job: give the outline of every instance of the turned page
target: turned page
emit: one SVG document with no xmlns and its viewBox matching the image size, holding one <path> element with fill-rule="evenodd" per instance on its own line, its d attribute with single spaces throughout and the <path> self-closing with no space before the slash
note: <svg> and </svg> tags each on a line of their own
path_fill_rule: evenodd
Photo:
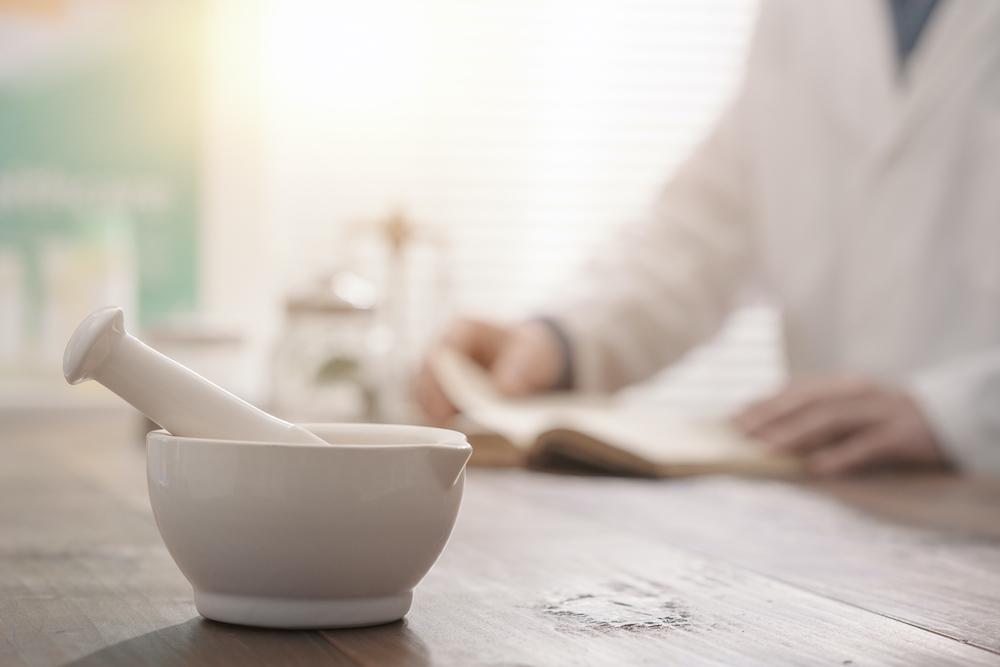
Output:
<svg viewBox="0 0 1000 667">
<path fill-rule="evenodd" d="M 619 404 L 608 398 L 598 398 L 567 394 L 552 394 L 523 399 L 512 399 L 499 394 L 484 371 L 476 364 L 454 349 L 442 348 L 435 353 L 432 362 L 440 384 L 451 401 L 472 421 L 506 438 L 520 448 L 530 447 L 538 436 L 551 429 L 573 430 L 655 464 L 673 465 L 696 464 L 741 464 L 770 459 L 760 449 L 720 420 L 694 420 L 682 417 L 656 406 Z"/>
<path fill-rule="evenodd" d="M 467 419 L 509 440 L 517 447 L 525 449 L 531 446 L 539 434 L 552 428 L 569 426 L 560 417 L 567 413 L 605 408 L 609 403 L 608 399 L 583 397 L 567 393 L 556 393 L 521 399 L 505 397 L 496 390 L 486 372 L 477 364 L 458 351 L 443 346 L 433 353 L 431 360 L 437 379 L 445 394 Z"/>
<path fill-rule="evenodd" d="M 553 426 L 582 433 L 596 440 L 658 465 L 717 465 L 722 468 L 772 460 L 761 448 L 718 419 L 694 419 L 678 415 L 657 406 L 645 405 L 620 404 L 600 407 L 563 406 L 552 418 Z"/>
</svg>

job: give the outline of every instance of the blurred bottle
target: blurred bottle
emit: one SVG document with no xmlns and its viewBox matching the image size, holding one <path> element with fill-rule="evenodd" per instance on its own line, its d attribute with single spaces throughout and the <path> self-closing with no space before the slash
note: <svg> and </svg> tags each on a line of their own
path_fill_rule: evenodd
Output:
<svg viewBox="0 0 1000 667">
<path fill-rule="evenodd" d="M 286 300 L 284 327 L 275 350 L 272 372 L 271 410 L 283 418 L 298 422 L 371 421 L 375 418 L 375 402 L 366 348 L 372 330 L 376 291 L 370 283 L 352 272 L 336 271 L 320 277 L 305 289 L 290 295 Z"/>
<path fill-rule="evenodd" d="M 375 321 L 368 340 L 367 350 L 376 393 L 377 419 L 386 422 L 412 422 L 418 414 L 411 400 L 410 382 L 416 364 L 427 341 L 447 315 L 449 309 L 447 246 L 442 236 L 432 227 L 415 224 L 402 212 L 397 212 L 374 224 L 362 225 L 355 230 L 354 241 L 374 241 L 376 251 L 372 261 L 378 265 L 373 272 L 380 275 Z"/>
<path fill-rule="evenodd" d="M 24 336 L 24 286 L 22 260 L 19 254 L 9 251 L 0 251 L 0 370 L 10 373 L 22 353 Z"/>
</svg>

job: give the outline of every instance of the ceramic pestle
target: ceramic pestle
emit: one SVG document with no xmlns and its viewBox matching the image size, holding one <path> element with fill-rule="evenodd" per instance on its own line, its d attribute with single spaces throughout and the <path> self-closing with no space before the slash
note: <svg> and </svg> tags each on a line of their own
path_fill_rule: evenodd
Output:
<svg viewBox="0 0 1000 667">
<path fill-rule="evenodd" d="M 73 385 L 91 378 L 102 384 L 175 436 L 278 443 L 326 444 L 324 440 L 302 427 L 279 419 L 257 408 L 141 342 L 125 330 L 123 309 L 110 307 L 95 311 L 82 321 L 68 342 L 63 359 L 63 369 L 66 380 Z"/>
</svg>

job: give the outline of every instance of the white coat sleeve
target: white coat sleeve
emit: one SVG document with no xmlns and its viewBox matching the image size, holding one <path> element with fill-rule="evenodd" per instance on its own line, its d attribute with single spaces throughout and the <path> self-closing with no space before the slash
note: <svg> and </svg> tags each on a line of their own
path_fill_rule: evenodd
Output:
<svg viewBox="0 0 1000 667">
<path fill-rule="evenodd" d="M 616 230 L 614 236 L 595 254 L 558 298 L 540 310 L 545 319 L 554 324 L 569 341 L 574 388 L 584 391 L 611 391 L 646 378 L 713 334 L 729 312 L 751 264 L 751 227 L 754 213 L 745 101 L 755 68 L 763 67 L 773 29 L 766 5 L 758 20 L 741 92 L 721 116 L 711 133 L 678 170 L 646 217 Z"/>
<path fill-rule="evenodd" d="M 938 439 L 955 465 L 966 472 L 1000 477 L 1000 350 L 993 350 L 960 361 L 929 369 L 914 376 L 910 383 L 910 391 L 922 409 Z"/>
</svg>

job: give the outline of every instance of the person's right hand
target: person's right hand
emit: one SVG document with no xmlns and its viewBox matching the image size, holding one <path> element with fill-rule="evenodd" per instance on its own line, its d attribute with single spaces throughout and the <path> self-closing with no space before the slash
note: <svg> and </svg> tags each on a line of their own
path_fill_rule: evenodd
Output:
<svg viewBox="0 0 1000 667">
<path fill-rule="evenodd" d="M 440 343 L 457 349 L 488 370 L 497 390 L 509 396 L 522 396 L 548 390 L 554 387 L 563 373 L 565 361 L 558 338 L 548 325 L 538 321 L 529 321 L 512 325 L 506 325 L 466 319 L 453 322 L 447 329 Z M 447 398 L 433 374 L 429 362 L 425 359 L 415 379 L 414 386 L 415 399 L 429 421 L 435 424 L 445 424 L 457 413 L 457 409 Z"/>
</svg>

